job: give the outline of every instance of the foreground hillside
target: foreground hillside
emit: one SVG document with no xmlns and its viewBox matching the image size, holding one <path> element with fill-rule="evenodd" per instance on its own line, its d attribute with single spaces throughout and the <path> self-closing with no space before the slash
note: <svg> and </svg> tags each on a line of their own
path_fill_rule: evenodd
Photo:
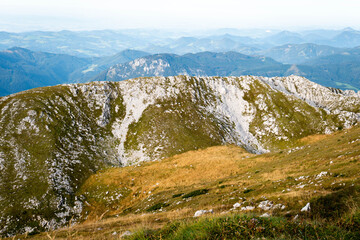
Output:
<svg viewBox="0 0 360 240">
<path fill-rule="evenodd" d="M 85 194 L 79 194 L 84 183 L 93 173 L 110 166 L 125 166 L 162 159 L 193 150 L 228 144 L 240 146 L 252 153 L 263 153 L 298 146 L 298 140 L 309 135 L 328 133 L 353 126 L 359 121 L 360 107 L 360 96 L 353 92 L 326 88 L 300 77 L 293 76 L 284 78 L 267 78 L 247 76 L 241 77 L 209 77 L 203 78 L 179 76 L 175 77 L 142 78 L 119 82 L 98 82 L 86 84 L 63 85 L 36 89 L 0 98 L 0 209 L 0 234 L 9 235 L 21 232 L 35 232 L 54 229 L 87 216 Z M 125 187 L 116 194 L 119 199 L 132 193 Z"/>
<path fill-rule="evenodd" d="M 87 204 L 84 210 L 89 214 L 84 223 L 72 227 L 38 235 L 36 239 L 65 239 L 70 237 L 75 239 L 118 239 L 126 231 L 131 231 L 130 239 L 208 239 L 225 238 L 230 239 L 262 237 L 269 239 L 358 239 L 360 223 L 360 127 L 355 127 L 329 135 L 314 135 L 298 140 L 298 147 L 261 155 L 250 154 L 243 149 L 234 145 L 210 147 L 206 149 L 188 152 L 158 161 L 122 168 L 110 168 L 99 172 L 88 179 L 82 187 L 79 194 L 86 199 Z M 194 216 L 198 210 L 205 210 L 205 217 L 198 220 Z M 308 203 L 310 208 L 304 208 Z"/>
</svg>

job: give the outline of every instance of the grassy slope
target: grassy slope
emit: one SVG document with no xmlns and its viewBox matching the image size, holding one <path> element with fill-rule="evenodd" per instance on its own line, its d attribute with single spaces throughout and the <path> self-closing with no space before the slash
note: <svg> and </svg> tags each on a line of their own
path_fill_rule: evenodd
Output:
<svg viewBox="0 0 360 240">
<path fill-rule="evenodd" d="M 80 225 L 46 234 L 62 239 L 71 236 L 81 239 L 91 236 L 95 239 L 118 239 L 120 235 L 111 235 L 116 231 L 117 233 L 130 229 L 141 227 L 156 229 L 171 221 L 182 219 L 191 219 L 195 211 L 201 209 L 213 209 L 215 214 L 225 214 L 230 217 L 213 218 L 197 221 L 189 220 L 185 223 L 174 221 L 178 225 L 169 230 L 169 225 L 161 230 L 150 234 L 142 232 L 138 233 L 137 238 L 148 237 L 158 238 L 160 233 L 170 238 L 187 234 L 187 228 L 191 233 L 199 224 L 207 231 L 200 232 L 206 237 L 216 227 L 228 228 L 229 223 L 235 232 L 237 229 L 230 223 L 235 222 L 248 226 L 252 217 L 231 215 L 239 210 L 231 210 L 233 204 L 238 202 L 245 206 L 256 206 L 267 198 L 275 204 L 282 204 L 286 206 L 283 210 L 271 210 L 267 213 L 280 217 L 262 221 L 261 223 L 278 230 L 289 237 L 294 229 L 312 229 L 317 233 L 332 236 L 350 231 L 355 226 L 359 211 L 360 139 L 360 127 L 356 127 L 329 135 L 316 135 L 303 138 L 299 143 L 299 148 L 261 155 L 253 155 L 236 146 L 219 146 L 185 153 L 163 160 L 122 168 L 112 168 L 104 170 L 90 177 L 82 187 L 81 191 L 88 201 L 88 218 Z M 291 219 L 299 213 L 301 218 L 310 216 L 306 214 L 300 214 L 300 209 L 310 201 L 313 209 L 310 214 L 313 219 L 336 219 L 337 223 L 349 218 L 353 219 L 346 227 L 327 225 L 315 225 L 310 222 L 294 225 L 292 221 L 287 221 L 284 217 Z M 254 214 L 261 214 L 265 211 L 255 207 Z M 193 190 L 203 190 L 204 194 L 196 195 Z M 45 239 L 49 237 L 43 234 L 35 237 Z M 229 237 L 231 235 L 215 235 L 219 237 Z M 351 203 L 352 212 L 346 207 Z M 192 197 L 184 198 L 189 192 Z M 264 234 L 270 238 L 275 236 Z M 320 172 L 326 173 L 319 177 Z M 250 236 L 253 232 L 248 229 Z M 304 238 L 297 234 L 297 238 Z"/>
<path fill-rule="evenodd" d="M 85 97 L 80 94 L 76 97 L 72 95 L 67 87 L 61 86 L 54 86 L 20 93 L 9 97 L 4 101 L 0 103 L 0 107 L 5 113 L 0 116 L 4 119 L 0 124 L 0 133 L 2 137 L 0 148 L 3 158 L 7 160 L 0 176 L 0 202 L 1 216 L 0 227 L 8 224 L 7 231 L 11 233 L 16 233 L 17 229 L 26 224 L 35 227 L 39 225 L 37 215 L 48 221 L 59 218 L 56 214 L 64 210 L 66 204 L 73 205 L 75 197 L 74 193 L 89 176 L 105 165 L 104 147 L 103 136 L 107 134 L 106 129 L 100 128 L 93 119 L 97 119 L 101 112 L 89 108 L 86 104 Z M 26 122 L 23 128 L 19 127 L 30 112 L 35 115 L 33 124 Z M 41 204 L 27 207 L 31 199 L 42 199 Z M 8 217 L 13 220 L 10 225 L 4 219 Z M 10 107 L 6 112 L 4 105 Z M 17 150 L 23 155 L 18 156 Z"/>
<path fill-rule="evenodd" d="M 0 160 L 5 159 L 0 178 L 0 228 L 9 233 L 16 233 L 27 224 L 37 229 L 39 224 L 38 215 L 47 221 L 51 221 L 55 215 L 67 211 L 68 206 L 73 207 L 79 188 L 92 173 L 117 161 L 119 156 L 115 153 L 120 143 L 112 134 L 113 124 L 124 119 L 127 110 L 120 84 L 126 84 L 134 93 L 144 89 L 143 95 L 152 96 L 154 81 L 166 90 L 172 83 L 169 78 L 142 78 L 120 83 L 92 83 L 73 86 L 58 86 L 35 89 L 0 99 L 0 106 Z M 221 89 L 223 84 L 231 91 L 233 85 L 244 93 L 243 97 L 252 107 L 242 115 L 252 115 L 252 108 L 255 113 L 254 120 L 250 124 L 249 129 L 264 146 L 271 150 L 284 149 L 298 145 L 297 140 L 307 135 L 323 132 L 327 126 L 334 130 L 344 125 L 336 116 L 314 108 L 296 98 L 274 90 L 254 77 L 226 78 L 216 78 L 210 79 L 179 76 L 174 86 L 180 92 L 170 97 L 158 98 L 143 111 L 139 121 L 131 123 L 124 143 L 126 151 L 135 151 L 145 146 L 150 159 L 157 159 L 197 149 L 220 145 L 226 142 L 240 142 L 231 138 L 236 135 L 234 125 L 227 115 L 216 116 L 216 107 L 226 111 L 229 104 L 223 104 Z M 144 192 L 152 191 L 158 180 L 144 184 L 138 180 L 140 173 L 134 171 L 134 181 L 120 178 L 121 186 L 115 181 L 113 185 L 101 184 L 83 192 L 91 200 L 98 201 L 89 217 L 98 215 L 110 206 L 114 214 L 122 212 L 126 207 L 132 207 L 126 212 L 132 212 L 138 208 L 140 212 L 151 206 L 135 205 L 148 196 Z M 234 147 L 230 149 L 218 147 L 213 150 L 222 156 L 229 150 L 239 157 L 232 157 L 228 167 L 219 165 L 225 172 L 219 176 L 215 168 L 216 177 L 210 179 L 207 173 L 202 174 L 199 170 L 219 163 L 199 165 L 195 162 L 183 169 L 196 175 L 200 173 L 205 177 L 198 180 L 198 187 L 215 187 L 213 181 L 220 179 L 243 174 L 244 169 L 238 166 L 251 160 L 241 160 L 242 154 L 248 154 L 239 148 Z M 169 168 L 167 173 L 157 173 L 164 178 L 174 175 L 175 185 L 168 189 L 160 185 L 156 187 L 162 191 L 172 192 L 181 175 L 176 175 L 178 170 Z M 109 94 L 109 117 L 107 126 L 101 127 L 96 123 L 102 115 L 108 94 Z M 70 212 L 64 217 L 56 217 L 59 227 L 73 216 Z M 191 191 L 192 183 L 183 185 L 176 191 Z M 216 204 L 220 203 L 215 197 L 206 201 Z M 210 162 L 212 154 L 203 153 L 210 156 L 205 162 Z M 205 178 L 209 180 L 209 186 L 204 185 Z M 272 132 L 274 128 L 279 129 L 279 134 Z M 158 204 L 154 198 L 149 204 Z M 129 202 L 136 195 L 135 202 Z M 170 204 L 169 209 L 175 208 L 169 203 L 162 204 Z M 159 197 L 159 201 L 168 201 Z M 209 107 L 214 110 L 206 112 Z M 41 226 L 40 231 L 46 230 Z M 226 161 L 220 159 L 221 164 Z M 351 104 L 356 107 L 360 104 Z M 11 217 L 9 221 L 4 219 Z"/>
</svg>

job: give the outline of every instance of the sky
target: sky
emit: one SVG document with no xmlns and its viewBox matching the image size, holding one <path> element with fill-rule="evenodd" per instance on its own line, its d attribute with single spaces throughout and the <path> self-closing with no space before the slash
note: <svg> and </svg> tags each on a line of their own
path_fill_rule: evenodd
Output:
<svg viewBox="0 0 360 240">
<path fill-rule="evenodd" d="M 247 29 L 254 28 L 275 28 L 280 29 L 303 28 L 326 28 L 339 29 L 348 26 L 359 30 L 360 24 L 360 1 L 356 0 L 251 0 L 244 1 L 240 0 L 136 0 L 17 0 L 0 0 L 0 31 L 9 31 L 13 32 L 39 30 L 65 30 L 122 29 L 142 28 L 159 29 L 187 29 L 191 30 L 200 29 L 231 28 Z"/>
</svg>

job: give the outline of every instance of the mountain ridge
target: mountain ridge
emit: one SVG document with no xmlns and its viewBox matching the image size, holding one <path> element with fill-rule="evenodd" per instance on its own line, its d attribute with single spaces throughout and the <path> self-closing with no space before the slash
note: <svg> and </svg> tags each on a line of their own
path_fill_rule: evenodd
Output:
<svg viewBox="0 0 360 240">
<path fill-rule="evenodd" d="M 345 49 L 339 49 L 311 44 L 291 44 L 280 47 L 276 47 L 264 52 L 258 52 L 269 57 L 257 55 L 250 56 L 235 52 L 211 52 L 189 53 L 184 55 L 164 54 L 149 55 L 149 53 L 135 50 L 126 50 L 108 57 L 86 59 L 62 54 L 55 54 L 36 52 L 21 48 L 13 48 L 0 52 L 0 71 L 1 75 L 0 82 L 0 95 L 5 95 L 35 87 L 50 86 L 65 83 L 75 83 L 88 82 L 94 80 L 111 80 L 113 76 L 115 81 L 144 76 L 172 76 L 182 74 L 193 76 L 230 76 L 255 75 L 272 77 L 279 76 L 300 75 L 325 86 L 336 88 L 360 90 L 358 64 L 359 48 Z M 294 63 L 294 58 L 302 63 L 289 65 L 277 62 L 270 57 L 283 61 L 288 60 Z"/>
<path fill-rule="evenodd" d="M 262 56 L 250 56 L 235 52 L 216 53 L 208 52 L 204 52 L 193 54 L 178 55 L 172 54 L 158 54 L 142 57 L 126 63 L 114 65 L 97 76 L 90 80 L 94 81 L 121 81 L 129 78 L 159 76 L 187 75 L 192 76 L 231 76 L 252 75 L 272 77 L 280 76 L 284 77 L 292 75 L 300 75 L 320 84 L 330 87 L 336 88 L 360 90 L 359 80 L 357 81 L 359 73 L 356 63 L 358 58 L 358 49 L 354 48 L 344 52 L 340 48 L 338 53 L 331 55 L 324 55 L 300 64 L 284 64 L 277 62 L 271 58 Z"/>
<path fill-rule="evenodd" d="M 348 128 L 359 122 L 360 108 L 360 96 L 353 91 L 337 91 L 321 86 L 301 77 L 270 78 L 249 76 L 237 77 L 202 77 L 176 76 L 132 79 L 120 82 L 93 82 L 86 84 L 70 84 L 34 89 L 0 98 L 0 144 L 0 167 L 1 171 L 0 202 L 2 209 L 0 232 L 5 235 L 28 231 L 50 230 L 64 225 L 72 218 L 76 220 L 83 208 L 84 200 L 76 194 L 82 183 L 93 173 L 107 166 L 122 166 L 160 159 L 191 150 L 226 144 L 233 144 L 241 146 L 252 152 L 259 153 L 286 148 L 295 144 L 298 139 L 316 133 L 330 133 L 342 128 Z"/>
<path fill-rule="evenodd" d="M 196 76 L 224 76 L 241 75 L 242 71 L 265 67 L 274 67 L 282 65 L 270 58 L 259 56 L 250 56 L 235 52 L 216 53 L 210 52 L 200 52 L 202 53 L 180 55 L 172 54 L 156 54 L 133 60 L 127 63 L 114 65 L 96 77 L 91 80 L 95 81 L 102 80 L 118 81 L 138 77 L 163 76 L 185 75 Z"/>
<path fill-rule="evenodd" d="M 166 52 L 179 54 L 192 53 L 204 51 L 236 51 L 248 54 L 255 54 L 260 50 L 266 50 L 272 47 L 285 44 L 308 43 L 327 45 L 334 47 L 355 47 L 360 45 L 359 35 L 359 31 L 352 29 L 347 28 L 339 30 L 327 30 L 323 29 L 302 31 L 297 32 L 291 31 L 286 31 L 258 29 L 249 30 L 221 29 L 213 31 L 206 31 L 202 33 L 178 33 L 167 31 L 163 31 L 138 29 L 126 30 L 68 31 L 51 32 L 47 31 L 37 31 L 21 33 L 2 32 L 0 36 L 0 49 L 6 49 L 16 46 L 28 48 L 34 51 L 40 51 L 56 53 L 63 53 L 81 57 L 99 57 L 109 55 L 127 49 L 134 49 L 142 51 L 149 52 L 153 54 Z"/>
<path fill-rule="evenodd" d="M 343 50 L 343 49 L 333 47 L 325 45 L 319 45 L 312 43 L 304 43 L 300 44 L 288 44 L 275 47 L 259 52 L 264 55 L 272 58 L 277 61 L 287 64 L 301 64 L 311 59 L 316 59 L 317 57 L 326 56 L 330 55 L 335 54 Z"/>
</svg>

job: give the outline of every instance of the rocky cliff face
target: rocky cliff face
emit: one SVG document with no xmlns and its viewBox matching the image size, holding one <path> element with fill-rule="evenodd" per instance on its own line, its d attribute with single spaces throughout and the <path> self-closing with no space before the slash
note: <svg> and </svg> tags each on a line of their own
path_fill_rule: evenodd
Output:
<svg viewBox="0 0 360 240">
<path fill-rule="evenodd" d="M 271 69 L 282 66 L 282 64 L 270 58 L 259 56 L 249 56 L 241 54 L 237 52 L 226 52 L 222 53 L 204 52 L 181 55 L 169 54 L 158 54 L 142 57 L 129 62 L 114 65 L 97 76 L 92 80 L 103 81 L 120 81 L 126 79 L 141 77 L 158 76 L 173 76 L 177 75 L 200 76 L 240 76 L 245 71 L 250 72 L 254 69 L 266 68 Z"/>
<path fill-rule="evenodd" d="M 360 97 L 358 93 L 338 91 L 320 86 L 301 77 L 269 78 L 247 76 L 241 77 L 157 77 L 133 79 L 121 82 L 95 82 L 87 84 L 62 85 L 54 87 L 40 88 L 0 98 L 0 206 L 3 210 L 0 214 L 0 232 L 5 235 L 21 232 L 31 232 L 51 229 L 65 224 L 71 217 L 80 215 L 83 203 L 82 198 L 76 194 L 79 187 L 91 174 L 105 166 L 114 165 L 126 165 L 159 159 L 195 149 L 224 144 L 235 144 L 243 147 L 252 152 L 259 153 L 281 149 L 294 144 L 298 138 L 317 133 L 327 133 L 356 124 L 360 118 Z"/>
</svg>

